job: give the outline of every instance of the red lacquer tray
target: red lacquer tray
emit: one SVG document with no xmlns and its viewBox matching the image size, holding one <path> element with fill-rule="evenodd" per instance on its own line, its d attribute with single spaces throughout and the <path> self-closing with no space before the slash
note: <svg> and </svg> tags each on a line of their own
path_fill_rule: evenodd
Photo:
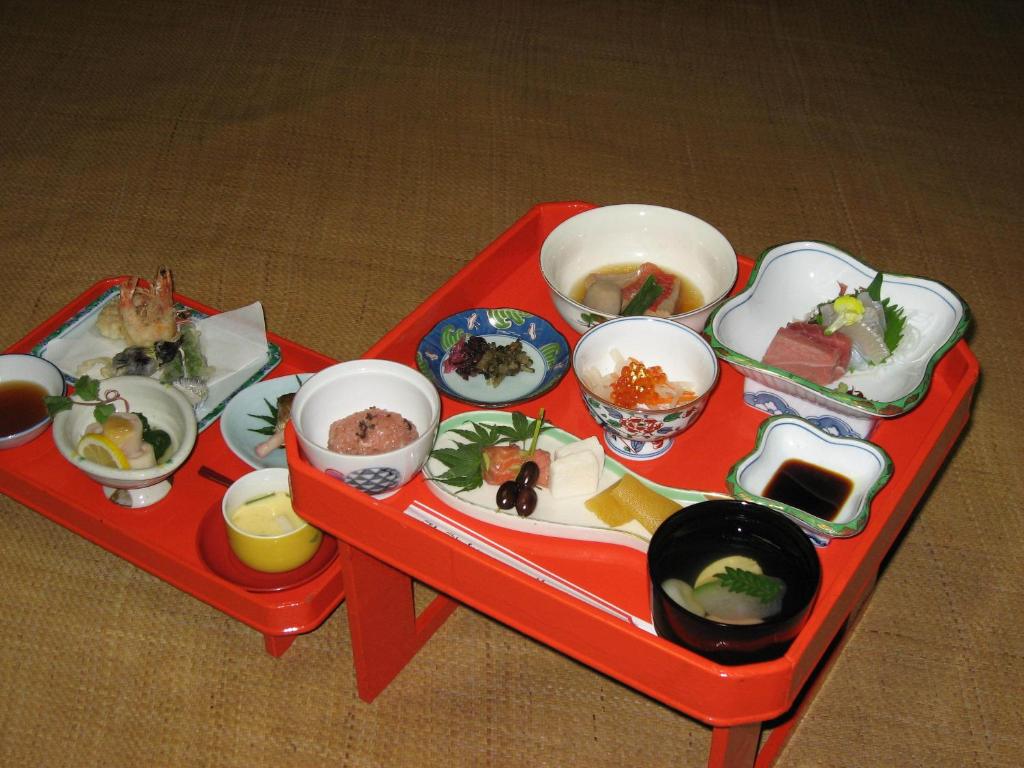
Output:
<svg viewBox="0 0 1024 768">
<path fill-rule="evenodd" d="M 298 635 L 316 629 L 343 600 L 341 561 L 336 557 L 314 577 L 288 589 L 252 591 L 213 572 L 203 560 L 196 540 L 205 514 L 222 499 L 224 488 L 198 475 L 199 466 L 206 465 L 233 479 L 252 469 L 233 454 L 223 441 L 220 429 L 212 427 L 201 432 L 192 455 L 173 477 L 173 490 L 164 500 L 144 509 L 126 509 L 107 501 L 99 487 L 59 456 L 49 431 L 24 446 L 0 452 L 0 491 L 111 552 L 263 633 L 267 650 L 275 656 L 283 653 Z M 109 278 L 94 285 L 6 351 L 27 353 L 78 312 L 124 278 Z M 269 333 L 267 337 L 281 348 L 281 362 L 269 375 L 273 377 L 316 371 L 336 361 Z M 208 315 L 217 311 L 177 294 L 175 299 Z"/>
<path fill-rule="evenodd" d="M 490 525 L 445 506 L 419 477 L 387 500 L 375 501 L 317 472 L 300 455 L 292 429 L 287 430 L 287 447 L 297 508 L 314 523 L 339 537 L 346 575 L 347 604 L 359 692 L 364 699 L 374 699 L 458 603 L 467 604 L 713 727 L 711 765 L 753 765 L 763 721 L 777 721 L 757 758 L 760 766 L 772 762 L 797 718 L 798 695 L 809 701 L 815 675 L 834 655 L 873 588 L 879 566 L 966 423 L 978 372 L 977 361 L 962 341 L 939 362 L 927 397 L 907 415 L 880 423 L 871 438 L 889 453 L 895 467 L 892 479 L 874 499 L 865 532 L 822 548 L 823 587 L 808 624 L 782 659 L 738 667 L 721 666 L 639 629 L 627 616 L 650 619 L 644 554 L 621 546 L 543 537 Z M 579 337 L 557 314 L 539 271 L 538 251 L 546 235 L 567 217 L 593 206 L 582 202 L 537 205 L 366 353 L 412 365 L 419 340 L 443 317 L 465 308 L 515 306 L 548 319 L 573 345 Z M 725 492 L 728 468 L 752 449 L 757 428 L 767 415 L 742 404 L 742 376 L 723 364 L 720 381 L 703 417 L 661 458 L 626 465 L 656 482 L 689 489 Z M 623 613 L 627 620 L 573 597 L 413 518 L 407 511 L 415 502 L 436 509 L 460 526 L 529 561 L 556 579 L 567 579 Z M 584 409 L 572 374 L 551 392 L 518 408 L 533 416 L 543 406 L 552 423 L 581 438 L 600 433 Z M 443 593 L 431 607 L 416 617 L 406 593 L 413 577 Z M 471 407 L 443 397 L 443 419 Z M 745 284 L 753 263 L 741 256 L 736 291 Z"/>
</svg>

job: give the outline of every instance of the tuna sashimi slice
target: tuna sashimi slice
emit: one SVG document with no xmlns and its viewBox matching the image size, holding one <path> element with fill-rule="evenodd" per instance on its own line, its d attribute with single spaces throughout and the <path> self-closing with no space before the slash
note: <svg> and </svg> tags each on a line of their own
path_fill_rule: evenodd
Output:
<svg viewBox="0 0 1024 768">
<path fill-rule="evenodd" d="M 827 336 L 819 324 L 804 322 L 793 322 L 777 331 L 763 358 L 762 362 L 801 376 L 821 385 L 828 385 L 838 380 L 846 373 L 851 357 L 851 340 L 843 334 L 838 333 Z"/>
</svg>

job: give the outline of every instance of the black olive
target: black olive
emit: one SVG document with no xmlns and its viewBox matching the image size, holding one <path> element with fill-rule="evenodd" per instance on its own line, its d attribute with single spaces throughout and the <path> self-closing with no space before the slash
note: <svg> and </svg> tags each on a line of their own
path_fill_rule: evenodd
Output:
<svg viewBox="0 0 1024 768">
<path fill-rule="evenodd" d="M 524 486 L 531 487 L 535 485 L 540 475 L 540 469 L 537 463 L 532 461 L 527 461 L 523 463 L 516 479 L 517 483 Z"/>
<path fill-rule="evenodd" d="M 510 480 L 503 483 L 499 486 L 496 496 L 496 501 L 499 508 L 504 510 L 508 510 L 515 506 L 518 492 L 519 492 L 519 485 L 514 481 Z"/>
<path fill-rule="evenodd" d="M 515 507 L 518 515 L 524 517 L 529 516 L 535 509 L 537 502 L 537 495 L 535 490 L 528 486 L 520 485 L 515 501 Z"/>
</svg>

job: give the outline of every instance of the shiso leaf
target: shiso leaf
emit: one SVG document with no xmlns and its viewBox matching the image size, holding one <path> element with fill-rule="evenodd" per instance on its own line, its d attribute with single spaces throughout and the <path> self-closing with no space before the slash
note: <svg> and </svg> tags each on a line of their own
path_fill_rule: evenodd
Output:
<svg viewBox="0 0 1024 768">
<path fill-rule="evenodd" d="M 882 304 L 886 322 L 884 341 L 890 352 L 894 352 L 896 348 L 902 339 L 906 320 L 904 310 L 900 306 L 893 303 L 887 299 L 883 299 Z"/>
<path fill-rule="evenodd" d="M 904 309 L 887 298 L 881 298 L 881 290 L 884 277 L 883 273 L 879 270 L 866 290 L 871 298 L 882 304 L 886 325 L 884 341 L 890 352 L 894 352 L 902 338 L 906 320 Z"/>
</svg>

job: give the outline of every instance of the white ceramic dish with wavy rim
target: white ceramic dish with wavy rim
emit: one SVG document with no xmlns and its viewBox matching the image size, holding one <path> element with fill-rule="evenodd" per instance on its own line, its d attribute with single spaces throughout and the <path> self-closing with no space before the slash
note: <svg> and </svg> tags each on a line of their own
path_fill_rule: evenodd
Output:
<svg viewBox="0 0 1024 768">
<path fill-rule="evenodd" d="M 689 312 L 673 315 L 671 319 L 701 332 L 712 309 L 722 301 L 734 285 L 738 270 L 735 251 L 724 235 L 708 223 L 688 213 L 660 206 L 641 204 L 621 204 L 595 208 L 576 214 L 555 228 L 544 240 L 540 253 L 541 272 L 558 313 L 579 333 L 612 317 L 596 311 L 570 298 L 575 286 L 591 272 L 614 265 L 648 262 L 687 278 L 700 292 L 705 304 Z"/>
<path fill-rule="evenodd" d="M 803 417 L 836 434 L 867 437 L 878 419 L 899 416 L 911 409 L 926 395 L 936 363 L 963 335 L 969 322 L 969 308 L 955 292 L 937 281 L 911 276 L 884 273 L 881 294 L 903 308 L 907 319 L 903 340 L 887 362 L 848 374 L 838 383 L 826 387 L 760 361 L 778 329 L 790 322 L 805 319 L 818 304 L 837 297 L 842 283 L 852 290 L 868 286 L 878 272 L 843 250 L 823 242 L 801 241 L 770 247 L 759 257 L 745 289 L 712 312 L 706 332 L 717 355 L 745 376 L 745 402 L 770 414 L 789 413 Z M 840 382 L 864 396 L 837 391 Z"/>
<path fill-rule="evenodd" d="M 432 456 L 423 468 L 428 487 L 441 500 L 451 507 L 480 521 L 501 527 L 549 537 L 618 544 L 645 552 L 652 534 L 634 520 L 615 528 L 610 528 L 584 506 L 587 495 L 556 499 L 546 489 L 538 489 L 538 502 L 534 512 L 528 517 L 521 517 L 513 510 L 500 510 L 496 504 L 496 486 L 485 485 L 473 490 L 456 493 L 448 486 L 433 479 L 445 471 L 444 465 Z M 463 440 L 450 430 L 468 427 L 472 423 L 508 425 L 512 423 L 511 413 L 503 411 L 471 411 L 454 416 L 441 423 L 434 449 L 452 447 Z M 675 488 L 659 485 L 637 476 L 648 487 L 679 503 L 680 507 L 712 499 L 731 498 L 723 494 Z M 552 451 L 579 438 L 559 428 L 551 427 L 541 434 L 537 447 Z M 598 488 L 602 491 L 629 471 L 612 458 L 607 456 Z"/>
<path fill-rule="evenodd" d="M 883 449 L 865 440 L 827 434 L 805 420 L 787 416 L 777 416 L 765 420 L 759 428 L 753 451 L 731 467 L 727 481 L 730 489 L 736 497 L 770 507 L 790 518 L 815 538 L 829 539 L 853 536 L 861 532 L 867 524 L 872 499 L 891 477 L 893 466 L 889 457 Z M 777 471 L 786 461 L 794 459 L 804 461 L 848 478 L 852 485 L 850 493 L 831 521 L 823 519 L 806 511 L 761 495 Z"/>
</svg>

